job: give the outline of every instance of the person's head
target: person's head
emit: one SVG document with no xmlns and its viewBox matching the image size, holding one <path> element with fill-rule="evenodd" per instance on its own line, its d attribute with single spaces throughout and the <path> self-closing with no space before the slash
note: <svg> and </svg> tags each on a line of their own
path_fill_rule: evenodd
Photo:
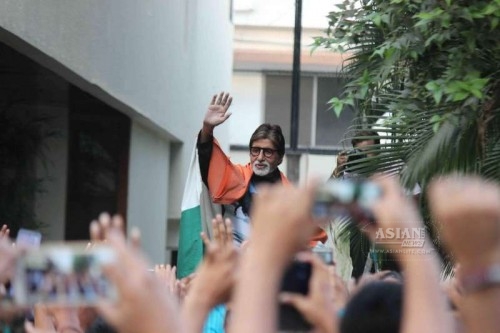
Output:
<svg viewBox="0 0 500 333">
<path fill-rule="evenodd" d="M 347 305 L 341 322 L 340 329 L 340 333 L 357 332 L 361 333 L 366 332 L 395 333 L 399 332 L 400 327 L 403 301 L 403 285 L 400 283 L 378 281 L 369 283 L 353 296 Z"/>
<path fill-rule="evenodd" d="M 380 140 L 379 135 L 376 131 L 362 130 L 364 131 L 359 131 L 355 133 L 353 139 L 352 137 L 351 143 L 353 147 L 358 149 L 363 150 L 370 146 L 376 145 L 380 145 Z M 360 138 L 361 137 L 375 137 L 374 139 Z M 369 156 L 373 156 L 375 154 L 371 153 L 366 154 Z"/>
<path fill-rule="evenodd" d="M 254 173 L 259 176 L 265 176 L 273 172 L 282 162 L 285 151 L 285 140 L 280 126 L 268 124 L 267 123 L 261 125 L 255 130 L 250 139 L 249 145 L 250 153 L 250 159 L 253 170 Z"/>
</svg>

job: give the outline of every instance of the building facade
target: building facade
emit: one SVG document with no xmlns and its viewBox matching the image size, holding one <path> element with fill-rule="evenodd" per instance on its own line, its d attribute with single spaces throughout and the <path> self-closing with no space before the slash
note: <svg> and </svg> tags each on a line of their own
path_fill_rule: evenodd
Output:
<svg viewBox="0 0 500 333">
<path fill-rule="evenodd" d="M 44 119 L 43 127 L 48 135 L 44 142 L 44 157 L 36 156 L 27 168 L 38 179 L 43 179 L 43 190 L 37 191 L 26 206 L 42 227 L 45 240 L 86 239 L 89 221 L 102 211 L 117 212 L 125 216 L 127 229 L 137 226 L 142 230 L 143 248 L 154 263 L 170 262 L 170 250 L 177 248 L 177 234 L 183 188 L 192 151 L 207 104 L 214 91 L 229 90 L 231 84 L 233 27 L 230 1 L 138 1 L 122 0 L 100 1 L 91 0 L 67 1 L 4 0 L 0 4 L 0 83 L 4 89 L 0 95 L 3 114 Z M 221 129 L 218 134 L 223 145 L 228 148 L 229 129 Z M 12 171 L 3 172 L 7 180 Z"/>
<path fill-rule="evenodd" d="M 252 132 L 260 123 L 267 122 L 280 124 L 283 129 L 286 140 L 290 143 L 290 123 L 294 24 L 295 16 L 295 1 L 283 0 L 268 1 L 262 0 L 234 0 L 234 60 L 232 90 L 234 97 L 230 127 L 231 156 L 233 160 L 243 163 L 248 161 L 248 141 Z M 335 1 L 317 0 L 313 1 L 302 0 L 301 70 L 298 147 L 302 155 L 300 161 L 300 180 L 304 180 L 312 175 L 327 178 L 335 167 L 337 153 L 347 145 L 343 141 L 348 127 L 353 119 L 353 112 L 343 112 L 338 119 L 328 104 L 329 99 L 341 96 L 344 79 L 340 75 L 343 59 L 341 55 L 322 49 L 311 50 L 315 36 L 324 36 L 328 23 L 327 14 L 334 9 Z M 286 172 L 286 158 L 281 169 Z"/>
</svg>

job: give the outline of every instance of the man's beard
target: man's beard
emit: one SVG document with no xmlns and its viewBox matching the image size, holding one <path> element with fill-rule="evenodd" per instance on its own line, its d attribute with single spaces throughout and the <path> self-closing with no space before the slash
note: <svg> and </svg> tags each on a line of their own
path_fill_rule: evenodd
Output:
<svg viewBox="0 0 500 333">
<path fill-rule="evenodd" d="M 253 172 L 258 176 L 265 176 L 273 172 L 274 170 L 275 169 L 271 169 L 271 165 L 266 161 L 255 161 L 252 165 Z M 263 168 L 257 168 L 256 164 L 265 165 L 265 167 Z"/>
</svg>

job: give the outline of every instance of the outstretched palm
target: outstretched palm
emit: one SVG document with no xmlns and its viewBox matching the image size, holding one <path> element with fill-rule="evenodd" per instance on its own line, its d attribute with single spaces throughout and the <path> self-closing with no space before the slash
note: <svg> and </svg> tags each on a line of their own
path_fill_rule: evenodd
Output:
<svg viewBox="0 0 500 333">
<path fill-rule="evenodd" d="M 227 93 L 222 92 L 218 95 L 214 95 L 210 104 L 204 119 L 204 125 L 215 127 L 219 125 L 228 119 L 231 114 L 228 110 L 232 102 L 232 97 Z"/>
</svg>

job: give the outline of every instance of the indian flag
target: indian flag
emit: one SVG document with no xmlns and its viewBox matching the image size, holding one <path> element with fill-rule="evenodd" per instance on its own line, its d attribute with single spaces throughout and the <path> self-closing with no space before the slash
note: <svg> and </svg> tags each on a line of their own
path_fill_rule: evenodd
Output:
<svg viewBox="0 0 500 333">
<path fill-rule="evenodd" d="M 177 265 L 177 274 L 179 279 L 189 275 L 194 272 L 197 266 L 202 259 L 203 255 L 203 243 L 200 236 L 202 230 L 211 238 L 211 226 L 210 222 L 216 212 L 217 208 L 211 201 L 208 191 L 202 181 L 199 166 L 197 150 L 195 145 L 192 155 L 187 178 L 182 199 L 180 229 Z"/>
</svg>

